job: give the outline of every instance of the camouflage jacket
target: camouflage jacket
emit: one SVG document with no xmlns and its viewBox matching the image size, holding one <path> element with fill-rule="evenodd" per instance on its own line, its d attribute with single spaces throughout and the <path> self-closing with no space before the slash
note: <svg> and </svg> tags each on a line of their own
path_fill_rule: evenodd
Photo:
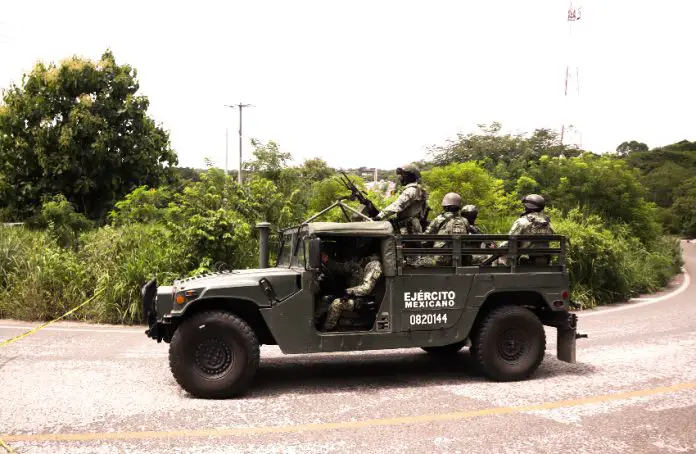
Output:
<svg viewBox="0 0 696 454">
<path fill-rule="evenodd" d="M 330 272 L 337 272 L 349 276 L 349 287 L 344 291 L 351 296 L 365 296 L 370 295 L 375 288 L 376 284 L 382 273 L 382 267 L 378 256 L 373 255 L 361 261 L 355 261 L 339 262 L 329 261 L 326 266 Z M 365 266 L 361 266 L 363 262 Z"/>
<path fill-rule="evenodd" d="M 508 234 L 511 235 L 531 235 L 535 234 L 540 235 L 552 235 L 554 232 L 549 217 L 542 212 L 530 212 L 522 215 L 514 222 Z M 520 247 L 530 247 L 530 242 L 525 242 Z M 501 244 L 501 246 L 507 246 L 507 241 Z"/>
<path fill-rule="evenodd" d="M 513 224 L 508 235 L 537 234 L 543 235 L 546 234 L 553 234 L 554 232 L 550 222 L 550 218 L 543 213 L 539 212 L 533 212 L 524 214 L 517 219 Z"/>
<path fill-rule="evenodd" d="M 457 213 L 447 212 L 443 212 L 436 217 L 428 226 L 424 233 L 427 234 L 467 234 L 470 228 L 470 225 L 467 219 Z"/>
<path fill-rule="evenodd" d="M 427 206 L 428 195 L 424 188 L 418 183 L 411 183 L 406 185 L 397 199 L 382 210 L 377 216 L 378 219 L 383 219 L 395 214 L 398 220 L 405 220 L 416 217 L 419 217 L 424 214 Z"/>
</svg>

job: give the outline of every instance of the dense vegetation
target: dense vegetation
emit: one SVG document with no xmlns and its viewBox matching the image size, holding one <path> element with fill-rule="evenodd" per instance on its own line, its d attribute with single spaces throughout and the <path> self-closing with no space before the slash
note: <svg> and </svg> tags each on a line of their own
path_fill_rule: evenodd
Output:
<svg viewBox="0 0 696 454">
<path fill-rule="evenodd" d="M 18 85 L 5 92 L 0 107 L 0 221 L 24 221 L 24 227 L 0 227 L 0 318 L 49 319 L 60 315 L 102 288 L 106 291 L 76 316 L 102 322 L 140 322 L 139 287 L 153 275 L 162 283 L 211 269 L 253 267 L 257 262 L 256 222 L 269 221 L 279 228 L 300 222 L 347 193 L 333 170 L 320 157 L 292 165 L 292 155 L 280 150 L 278 143 L 253 141 L 253 158 L 244 164 L 244 183 L 209 164 L 207 169 L 176 168 L 176 154 L 170 149 L 168 135 L 147 114 L 147 98 L 137 95 L 138 85 L 133 68 L 118 65 L 109 51 L 97 63 L 74 58 L 57 65 L 39 65 Z M 434 218 L 443 194 L 454 190 L 482 209 L 479 222 L 486 232 L 506 232 L 520 211 L 519 196 L 532 191 L 546 196 L 555 229 L 571 238 L 569 260 L 573 297 L 587 307 L 617 301 L 664 286 L 682 265 L 678 243 L 669 234 L 693 235 L 696 230 L 696 143 L 684 142 L 652 150 L 637 141 L 622 143 L 615 152 L 601 156 L 561 144 L 554 131 L 539 129 L 526 135 L 505 135 L 495 123 L 431 149 L 428 159 L 420 160 Z M 368 192 L 378 207 L 386 206 L 396 195 Z M 357 185 L 366 188 L 361 175 L 373 169 L 363 168 L 349 171 Z M 393 168 L 379 174 L 396 182 Z M 328 219 L 341 220 L 339 211 L 330 214 Z"/>
</svg>

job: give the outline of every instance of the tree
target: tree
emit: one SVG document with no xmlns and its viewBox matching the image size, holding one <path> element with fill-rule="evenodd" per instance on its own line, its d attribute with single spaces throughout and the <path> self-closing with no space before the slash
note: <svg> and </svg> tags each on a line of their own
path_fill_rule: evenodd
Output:
<svg viewBox="0 0 696 454">
<path fill-rule="evenodd" d="M 648 146 L 644 143 L 633 140 L 629 142 L 624 142 L 619 145 L 616 149 L 617 155 L 622 156 L 626 156 L 631 153 L 638 152 L 644 152 L 649 150 Z"/>
<path fill-rule="evenodd" d="M 58 64 L 36 64 L 30 73 L 23 76 L 21 86 L 13 85 L 4 93 L 0 109 L 0 209 L 17 218 L 25 218 L 40 208 L 42 196 L 62 194 L 81 212 L 93 219 L 102 219 L 115 202 L 136 187 L 143 185 L 156 186 L 168 177 L 171 165 L 177 165 L 177 156 L 170 147 L 168 134 L 147 115 L 148 98 L 137 94 L 139 87 L 135 69 L 128 65 L 118 65 L 108 49 L 97 62 L 75 56 Z"/>
<path fill-rule="evenodd" d="M 672 211 L 677 218 L 681 227 L 681 233 L 692 237 L 696 236 L 696 177 L 692 177 L 684 182 L 675 192 L 676 199 L 672 208 Z"/>
</svg>

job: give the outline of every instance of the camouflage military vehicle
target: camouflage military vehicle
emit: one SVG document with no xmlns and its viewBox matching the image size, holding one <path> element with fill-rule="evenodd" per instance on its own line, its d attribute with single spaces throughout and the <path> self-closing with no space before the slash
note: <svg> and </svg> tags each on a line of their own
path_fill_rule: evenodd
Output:
<svg viewBox="0 0 696 454">
<path fill-rule="evenodd" d="M 454 356 L 467 345 L 481 372 L 494 381 L 521 380 L 531 376 L 543 360 L 546 343 L 544 324 L 557 329 L 557 358 L 566 362 L 575 363 L 576 331 L 577 316 L 569 311 L 569 279 L 564 264 L 566 239 L 562 236 L 452 235 L 397 235 L 391 222 L 311 222 L 281 231 L 279 256 L 273 268 L 268 266 L 268 225 L 261 226 L 260 268 L 219 272 L 176 281 L 170 286 L 159 286 L 153 279 L 142 288 L 142 304 L 150 327 L 145 333 L 152 339 L 169 343 L 170 369 L 180 386 L 197 398 L 223 398 L 241 395 L 250 388 L 259 365 L 260 345 L 276 345 L 286 354 L 406 348 L 420 348 L 433 355 Z M 322 254 L 340 261 L 350 254 L 357 239 L 367 244 L 380 256 L 383 272 L 373 297 L 354 311 L 342 313 L 336 331 L 321 332 L 321 310 L 346 288 L 340 277 L 326 275 Z M 452 258 L 447 266 L 414 267 L 412 258 L 425 255 L 448 256 Z M 471 265 L 470 255 L 482 253 L 481 243 L 508 240 L 506 247 L 484 250 L 491 258 L 477 265 Z M 545 264 L 524 260 L 523 255 L 540 254 L 550 258 Z M 433 241 L 445 239 L 445 248 L 423 247 Z M 547 243 L 522 249 L 517 246 L 524 241 Z M 507 257 L 505 266 L 494 263 L 496 256 Z"/>
</svg>

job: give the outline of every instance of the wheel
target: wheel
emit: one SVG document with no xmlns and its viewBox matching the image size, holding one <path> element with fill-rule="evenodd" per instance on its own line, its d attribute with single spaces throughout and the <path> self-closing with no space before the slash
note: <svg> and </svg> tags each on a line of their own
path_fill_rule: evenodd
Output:
<svg viewBox="0 0 696 454">
<path fill-rule="evenodd" d="M 474 331 L 471 349 L 472 356 L 483 373 L 489 378 L 496 381 L 515 381 L 527 378 L 537 369 L 544 357 L 546 344 L 546 338 L 543 325 L 537 316 L 529 310 L 519 306 L 508 305 L 494 309 L 486 316 Z"/>
<path fill-rule="evenodd" d="M 441 355 L 450 355 L 455 354 L 461 350 L 466 344 L 466 338 L 465 340 L 455 343 L 442 346 L 430 347 L 420 347 L 425 351 L 432 354 Z"/>
<path fill-rule="evenodd" d="M 183 321 L 172 337 L 169 352 L 170 369 L 178 384 L 185 390 L 196 397 L 215 399 L 238 396 L 246 392 L 257 370 L 259 363 L 259 345 L 256 335 L 246 322 L 231 313 L 220 311 L 205 311 Z"/>
</svg>

